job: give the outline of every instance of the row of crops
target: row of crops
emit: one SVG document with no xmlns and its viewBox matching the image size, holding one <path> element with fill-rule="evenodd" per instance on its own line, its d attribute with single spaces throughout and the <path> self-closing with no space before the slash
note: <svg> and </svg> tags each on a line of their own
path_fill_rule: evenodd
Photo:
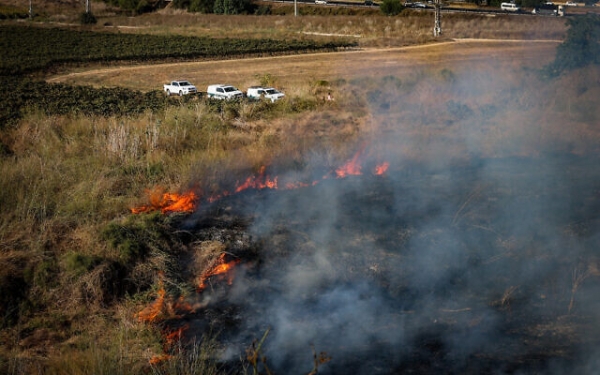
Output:
<svg viewBox="0 0 600 375">
<path fill-rule="evenodd" d="M 0 103 L 0 127 L 13 124 L 20 119 L 26 109 L 35 109 L 40 110 L 49 115 L 76 114 L 82 114 L 103 116 L 120 115 L 135 115 L 148 110 L 154 111 L 162 109 L 170 102 L 165 97 L 162 92 L 157 90 L 146 93 L 124 88 L 94 88 L 90 86 L 73 86 L 62 84 L 49 84 L 45 82 L 32 80 L 25 78 L 15 80 L 13 77 L 0 77 L 0 83 L 4 90 L 3 99 Z"/>
<path fill-rule="evenodd" d="M 84 64 L 90 62 L 143 61 L 157 61 L 162 59 L 219 58 L 252 54 L 277 54 L 319 50 L 328 51 L 354 46 L 354 43 L 342 42 L 321 43 L 307 40 L 282 41 L 265 39 L 216 39 L 176 36 L 164 36 L 106 33 L 37 27 L 29 25 L 0 25 L 0 49 L 3 54 L 0 64 L 0 80 L 5 96 L 0 104 L 0 127 L 16 123 L 26 108 L 39 108 L 49 114 L 79 113 L 104 116 L 117 115 L 129 115 L 149 110 L 159 110 L 169 103 L 160 92 L 144 93 L 123 88 L 97 88 L 53 84 L 26 78 L 27 74 L 41 72 L 60 64 Z"/>
<path fill-rule="evenodd" d="M 202 37 L 168 36 L 77 31 L 66 29 L 13 25 L 2 25 L 0 29 L 0 50 L 4 51 L 0 64 L 0 75 L 20 74 L 43 70 L 57 64 L 63 64 L 89 62 L 136 61 L 142 62 L 162 59 L 221 58 L 250 54 L 274 54 L 321 50 L 333 51 L 340 48 L 356 46 L 355 42 L 319 42 L 308 40 L 237 39 L 215 39 Z"/>
</svg>

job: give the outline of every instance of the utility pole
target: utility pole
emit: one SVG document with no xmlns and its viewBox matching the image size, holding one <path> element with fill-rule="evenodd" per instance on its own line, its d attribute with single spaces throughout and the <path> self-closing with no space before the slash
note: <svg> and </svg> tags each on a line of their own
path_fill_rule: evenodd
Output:
<svg viewBox="0 0 600 375">
<path fill-rule="evenodd" d="M 440 36 L 442 32 L 441 25 L 441 1 L 443 0 L 434 0 L 435 17 L 433 33 L 434 37 L 436 37 Z"/>
<path fill-rule="evenodd" d="M 29 0 L 29 18 L 32 19 L 33 17 L 33 13 L 32 0 Z"/>
<path fill-rule="evenodd" d="M 86 0 L 86 13 L 88 13 L 89 14 L 91 10 L 90 7 L 90 0 Z"/>
<path fill-rule="evenodd" d="M 294 14 L 296 18 L 297 16 L 297 0 L 294 0 Z"/>
</svg>

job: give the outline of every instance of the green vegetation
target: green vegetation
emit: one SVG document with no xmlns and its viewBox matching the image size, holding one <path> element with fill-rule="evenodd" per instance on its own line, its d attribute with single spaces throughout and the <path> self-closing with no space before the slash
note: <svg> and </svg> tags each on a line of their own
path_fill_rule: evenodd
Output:
<svg viewBox="0 0 600 375">
<path fill-rule="evenodd" d="M 82 114 L 88 115 L 107 116 L 119 115 L 124 116 L 140 114 L 148 110 L 153 111 L 163 109 L 167 102 L 162 92 L 158 91 L 144 93 L 123 88 L 95 88 L 83 86 L 72 86 L 61 84 L 49 84 L 45 82 L 22 78 L 17 80 L 6 77 L 0 77 L 0 83 L 6 90 L 5 100 L 0 103 L 0 128 L 13 124 L 21 118 L 25 110 L 38 110 L 47 115 Z"/>
<path fill-rule="evenodd" d="M 0 30 L 0 43 L 3 47 L 4 54 L 0 64 L 0 76 L 30 73 L 49 68 L 58 64 L 91 62 L 133 61 L 140 62 L 159 59 L 176 58 L 227 58 L 235 56 L 315 51 L 319 50 L 332 51 L 340 48 L 354 46 L 354 43 L 342 41 L 318 42 L 309 40 L 231 39 L 216 39 L 176 36 L 156 36 L 148 35 L 103 33 L 87 31 L 75 31 L 66 29 L 33 27 L 10 25 L 1 25 Z"/>
<path fill-rule="evenodd" d="M 97 18 L 90 12 L 85 12 L 81 14 L 80 19 L 80 23 L 83 25 L 93 25 L 97 23 Z"/>
<path fill-rule="evenodd" d="M 192 12 L 210 13 L 219 14 L 250 14 L 255 13 L 258 7 L 249 0 L 174 0 L 173 5 L 178 8 L 182 9 L 186 9 Z"/>
<path fill-rule="evenodd" d="M 404 8 L 405 7 L 401 4 L 400 0 L 383 0 L 383 1 L 380 6 L 381 12 L 386 15 L 390 16 L 394 16 L 399 14 L 400 13 L 401 13 Z"/>
<path fill-rule="evenodd" d="M 1 4 L 0 5 L 0 19 L 21 19 L 29 17 L 29 14 L 27 9 L 25 8 L 21 8 L 9 6 Z"/>
<path fill-rule="evenodd" d="M 164 3 L 160 0 L 102 0 L 106 3 L 110 5 L 119 7 L 121 9 L 125 10 L 130 11 L 136 14 L 140 14 L 150 12 L 157 9 Z"/>
</svg>

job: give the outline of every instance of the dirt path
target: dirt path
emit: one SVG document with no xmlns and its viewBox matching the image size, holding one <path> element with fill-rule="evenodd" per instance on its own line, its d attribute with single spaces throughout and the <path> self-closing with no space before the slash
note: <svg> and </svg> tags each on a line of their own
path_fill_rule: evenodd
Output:
<svg viewBox="0 0 600 375">
<path fill-rule="evenodd" d="M 403 75 L 419 69 L 438 69 L 445 68 L 454 70 L 471 69 L 482 64 L 488 67 L 497 64 L 515 64 L 515 66 L 532 66 L 539 67 L 551 61 L 554 57 L 556 47 L 560 41 L 552 40 L 501 40 L 479 39 L 459 39 L 424 45 L 379 49 L 365 49 L 333 53 L 323 53 L 239 59 L 125 66 L 94 69 L 69 73 L 48 78 L 47 82 L 67 82 L 74 84 L 114 87 L 119 86 L 143 90 L 161 89 L 163 83 L 173 79 L 188 79 L 198 86 L 201 91 L 209 84 L 218 83 L 228 83 L 243 87 L 255 84 L 267 74 L 275 78 L 281 86 L 290 86 L 309 80 L 329 80 L 339 78 L 349 79 L 364 76 L 374 77 L 389 75 Z"/>
</svg>

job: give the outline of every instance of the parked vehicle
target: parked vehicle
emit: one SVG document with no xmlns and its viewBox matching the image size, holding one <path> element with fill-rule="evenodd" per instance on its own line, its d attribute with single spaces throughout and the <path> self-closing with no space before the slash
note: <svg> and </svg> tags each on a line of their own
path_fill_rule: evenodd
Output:
<svg viewBox="0 0 600 375">
<path fill-rule="evenodd" d="M 576 3 L 572 1 L 567 1 L 565 4 L 565 6 L 577 6 L 577 3 Z"/>
<path fill-rule="evenodd" d="M 532 10 L 532 14 L 541 15 L 545 15 L 558 16 L 559 14 L 559 10 L 557 5 L 549 4 L 543 4 L 538 6 L 537 6 Z"/>
<path fill-rule="evenodd" d="M 420 2 L 416 2 L 412 4 L 412 7 L 415 8 L 423 8 L 421 9 L 427 8 L 427 5 L 424 3 Z"/>
<path fill-rule="evenodd" d="M 250 99 L 259 100 L 261 99 L 266 100 L 270 100 L 272 103 L 285 97 L 285 94 L 275 89 L 270 87 L 253 86 L 248 88 L 246 96 Z"/>
<path fill-rule="evenodd" d="M 207 96 L 210 98 L 222 100 L 227 100 L 238 99 L 243 97 L 243 92 L 231 85 L 223 84 L 215 84 L 213 85 L 209 85 L 207 89 Z"/>
<path fill-rule="evenodd" d="M 191 94 L 197 94 L 197 88 L 188 81 L 182 80 L 177 81 L 173 81 L 167 84 L 163 84 L 163 90 L 167 95 L 176 94 L 180 96 Z"/>
<path fill-rule="evenodd" d="M 521 10 L 521 8 L 517 5 L 513 3 L 508 3 L 504 2 L 506 3 L 501 3 L 501 10 L 509 12 L 520 12 Z"/>
<path fill-rule="evenodd" d="M 315 0 L 315 4 L 320 5 L 326 5 L 327 3 L 327 1 L 325 0 Z"/>
</svg>

